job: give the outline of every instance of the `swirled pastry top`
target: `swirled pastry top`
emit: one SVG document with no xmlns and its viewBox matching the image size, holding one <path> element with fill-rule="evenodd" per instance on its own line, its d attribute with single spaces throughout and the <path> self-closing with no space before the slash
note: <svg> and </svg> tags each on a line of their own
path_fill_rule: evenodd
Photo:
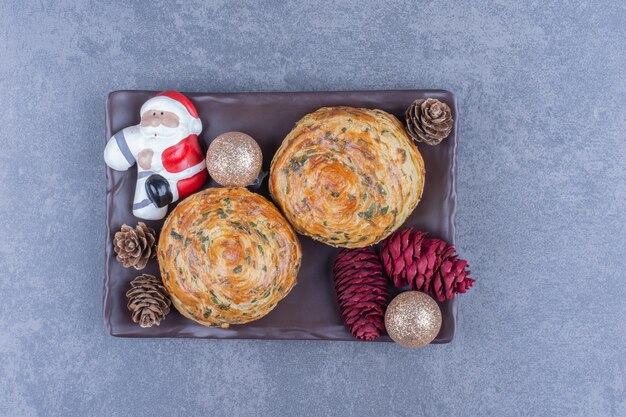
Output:
<svg viewBox="0 0 626 417">
<path fill-rule="evenodd" d="M 332 246 L 349 247 L 361 247 L 373 244 L 388 236 L 402 224 L 414 209 L 422 195 L 425 173 L 424 162 L 420 153 L 397 118 L 383 111 L 346 107 L 331 107 L 320 109 L 303 117 L 285 139 L 272 160 L 269 186 L 272 196 L 297 231 Z"/>
<path fill-rule="evenodd" d="M 173 304 L 181 314 L 206 326 L 216 326 L 227 327 L 231 324 L 240 324 L 259 319 L 271 311 L 281 299 L 287 295 L 295 284 L 301 260 L 301 250 L 296 234 L 275 206 L 263 197 L 244 188 L 210 188 L 189 197 L 179 204 L 168 217 L 161 232 L 158 247 L 158 260 L 164 285 L 170 295 Z"/>
</svg>

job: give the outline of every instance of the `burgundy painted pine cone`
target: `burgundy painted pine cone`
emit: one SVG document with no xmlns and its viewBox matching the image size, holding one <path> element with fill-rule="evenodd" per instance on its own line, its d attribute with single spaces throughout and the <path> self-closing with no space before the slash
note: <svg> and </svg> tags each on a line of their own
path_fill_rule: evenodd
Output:
<svg viewBox="0 0 626 417">
<path fill-rule="evenodd" d="M 335 261 L 333 271 L 336 292 L 342 319 L 352 334 L 358 339 L 369 341 L 376 339 L 385 333 L 384 316 L 389 292 L 386 278 L 383 273 L 383 268 L 379 256 L 371 247 L 353 249 L 344 249 L 338 255 Z"/>
<path fill-rule="evenodd" d="M 426 233 L 424 232 L 413 232 L 412 229 L 405 229 L 396 232 L 383 241 L 381 249 L 381 257 L 385 271 L 395 286 L 399 288 L 408 285 L 409 277 L 417 274 L 417 261 L 420 254 L 422 241 Z"/>
<path fill-rule="evenodd" d="M 456 293 L 465 293 L 473 284 L 475 280 L 469 277 L 468 262 L 458 258 L 453 246 L 441 240 L 425 238 L 426 233 L 408 229 L 404 229 L 393 234 L 383 242 L 381 249 L 381 257 L 385 271 L 396 287 L 402 287 L 408 285 L 414 290 L 425 292 L 441 302 L 447 299 L 453 299 Z"/>
</svg>

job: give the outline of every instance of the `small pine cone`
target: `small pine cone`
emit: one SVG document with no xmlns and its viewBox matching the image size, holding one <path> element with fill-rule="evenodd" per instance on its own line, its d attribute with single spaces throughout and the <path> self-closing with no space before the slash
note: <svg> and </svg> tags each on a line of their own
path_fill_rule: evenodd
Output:
<svg viewBox="0 0 626 417">
<path fill-rule="evenodd" d="M 426 233 L 424 232 L 413 232 L 412 228 L 397 231 L 383 242 L 381 248 L 381 256 L 384 268 L 387 275 L 393 282 L 394 286 L 400 288 L 408 285 L 408 277 L 412 277 L 416 274 L 417 260 L 419 258 L 421 250 L 421 243 Z"/>
<path fill-rule="evenodd" d="M 381 256 L 386 273 L 393 281 L 395 286 L 400 287 L 408 285 L 414 290 L 428 293 L 434 298 L 440 301 L 454 298 L 456 293 L 465 293 L 473 284 L 475 280 L 469 277 L 468 262 L 457 257 L 454 247 L 441 240 L 425 238 L 426 232 L 413 232 L 411 228 L 400 231 L 396 232 L 383 242 L 381 250 Z"/>
<path fill-rule="evenodd" d="M 418 142 L 424 142 L 430 145 L 437 145 L 444 139 L 449 136 L 453 126 L 453 120 L 450 107 L 445 103 L 433 98 L 415 100 L 405 111 L 407 130 L 411 137 Z"/>
<path fill-rule="evenodd" d="M 350 331 L 357 339 L 369 341 L 376 339 L 385 333 L 384 320 L 384 315 L 388 300 L 389 293 L 386 279 L 383 274 L 382 266 L 380 260 L 374 249 L 367 247 L 355 249 L 345 249 L 340 252 L 335 261 L 333 270 L 336 291 L 342 319 Z"/>
<path fill-rule="evenodd" d="M 144 269 L 149 259 L 156 257 L 156 239 L 154 229 L 147 227 L 143 222 L 139 222 L 135 229 L 125 224 L 121 227 L 121 231 L 116 232 L 114 238 L 113 242 L 117 260 L 122 263 L 125 268 L 133 267 L 138 270 Z"/>
<path fill-rule="evenodd" d="M 137 277 L 131 281 L 131 289 L 127 291 L 126 295 L 129 299 L 127 306 L 132 313 L 132 320 L 143 328 L 151 327 L 159 324 L 170 311 L 171 302 L 160 279 L 148 274 L 144 274 Z"/>
</svg>

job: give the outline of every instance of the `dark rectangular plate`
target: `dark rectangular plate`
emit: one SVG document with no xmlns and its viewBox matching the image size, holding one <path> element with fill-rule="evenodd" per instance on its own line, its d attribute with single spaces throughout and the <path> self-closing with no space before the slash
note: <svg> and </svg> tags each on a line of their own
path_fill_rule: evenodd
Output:
<svg viewBox="0 0 626 417">
<path fill-rule="evenodd" d="M 156 260 L 151 261 L 145 270 L 125 269 L 115 258 L 112 246 L 113 235 L 125 223 L 134 227 L 139 220 L 132 215 L 131 207 L 135 185 L 136 167 L 121 173 L 106 167 L 107 190 L 106 195 L 106 258 L 104 288 L 104 316 L 105 326 L 111 335 L 125 337 L 168 337 L 348 340 L 355 340 L 342 323 L 337 305 L 331 270 L 333 261 L 338 250 L 301 236 L 303 258 L 297 284 L 288 296 L 280 302 L 272 312 L 258 321 L 225 329 L 205 327 L 185 318 L 174 309 L 159 325 L 144 330 L 132 322 L 125 295 L 133 278 L 143 272 L 160 276 Z M 426 177 L 423 198 L 404 226 L 413 226 L 454 244 L 456 193 L 455 174 L 458 112 L 454 94 L 441 90 L 403 90 L 395 91 L 265 93 L 185 93 L 196 105 L 204 126 L 201 141 L 204 151 L 213 138 L 226 131 L 242 131 L 255 138 L 264 152 L 263 170 L 268 170 L 272 157 L 284 138 L 302 116 L 324 106 L 347 106 L 382 109 L 404 119 L 404 110 L 414 99 L 433 97 L 445 102 L 450 106 L 455 117 L 455 124 L 450 137 L 438 146 L 418 145 L 426 165 Z M 114 91 L 109 94 L 106 105 L 106 126 L 105 141 L 122 128 L 138 124 L 140 106 L 155 93 L 147 91 Z M 457 301 L 453 300 L 440 303 L 443 316 L 443 324 L 435 343 L 451 342 L 455 332 Z M 258 192 L 269 198 L 266 179 Z M 164 221 L 145 222 L 159 231 Z M 387 336 L 378 341 L 391 341 Z M 208 186 L 216 186 L 212 181 Z"/>
</svg>

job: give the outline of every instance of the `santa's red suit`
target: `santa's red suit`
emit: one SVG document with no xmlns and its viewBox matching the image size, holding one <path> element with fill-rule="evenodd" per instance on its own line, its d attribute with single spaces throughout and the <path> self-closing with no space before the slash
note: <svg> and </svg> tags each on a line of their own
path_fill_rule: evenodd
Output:
<svg viewBox="0 0 626 417">
<path fill-rule="evenodd" d="M 140 111 L 142 119 L 140 124 L 126 128 L 115 134 L 108 142 L 104 152 L 105 162 L 113 169 L 123 171 L 137 163 L 137 181 L 133 206 L 133 214 L 137 217 L 150 220 L 162 219 L 167 214 L 167 206 L 159 207 L 151 200 L 146 189 L 146 179 L 157 176 L 167 181 L 172 197 L 172 202 L 188 195 L 201 188 L 207 179 L 206 165 L 203 153 L 198 142 L 198 136 L 202 129 L 202 124 L 193 103 L 182 94 L 174 91 L 167 91 L 157 95 L 145 102 Z"/>
</svg>

